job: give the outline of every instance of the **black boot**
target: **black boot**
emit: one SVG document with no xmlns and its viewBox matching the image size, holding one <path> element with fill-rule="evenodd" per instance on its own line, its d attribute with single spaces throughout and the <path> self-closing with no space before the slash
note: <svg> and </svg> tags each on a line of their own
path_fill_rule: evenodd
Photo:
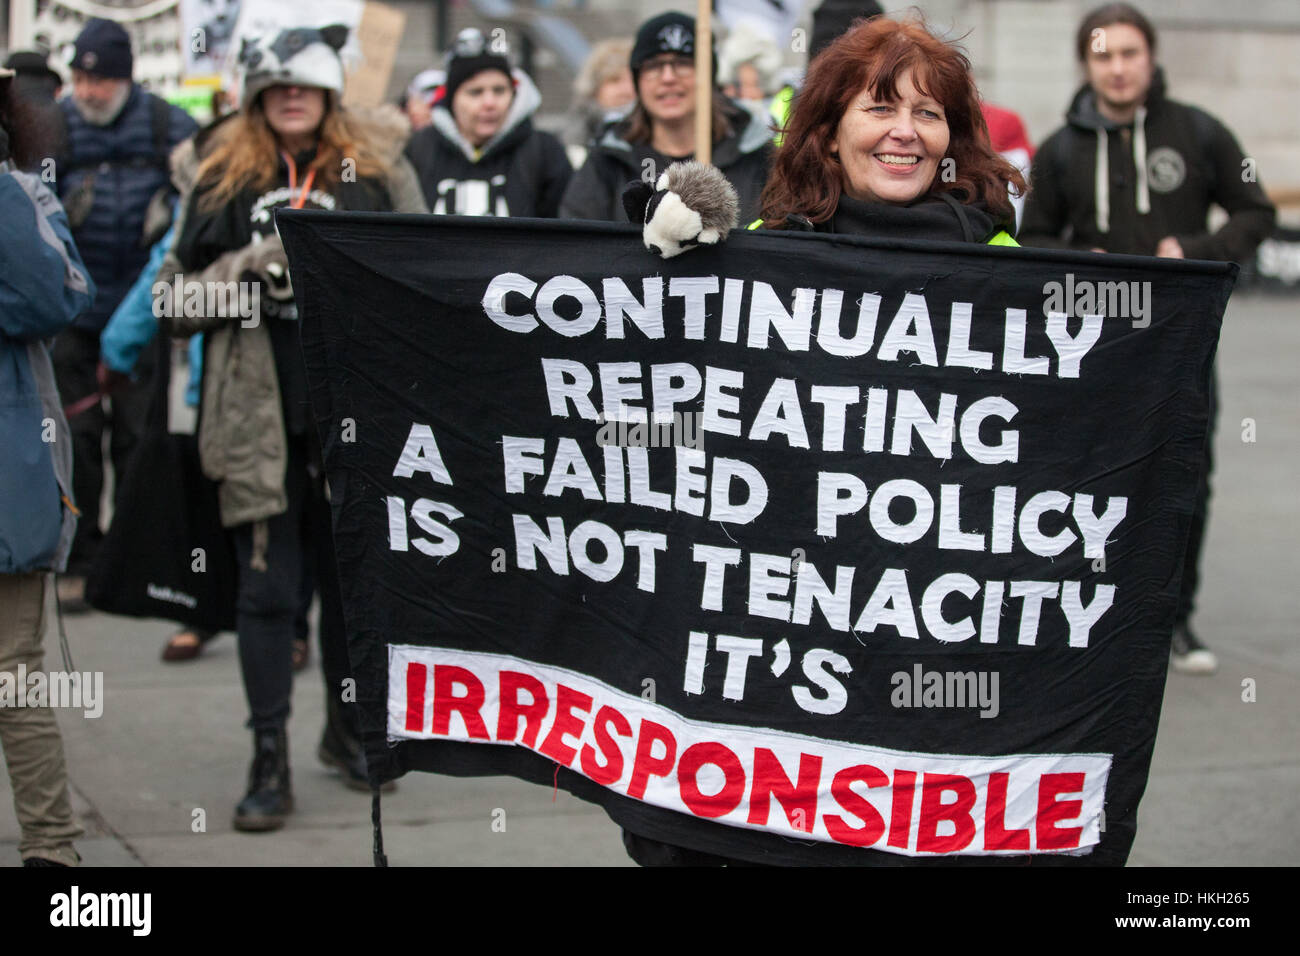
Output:
<svg viewBox="0 0 1300 956">
<path fill-rule="evenodd" d="M 248 792 L 236 808 L 233 823 L 235 829 L 245 831 L 266 831 L 280 829 L 293 808 L 288 761 L 287 733 L 285 727 L 254 732 L 254 757 L 249 776 Z"/>
<path fill-rule="evenodd" d="M 322 763 L 339 771 L 345 785 L 351 789 L 368 792 L 370 788 L 363 745 L 349 726 L 343 711 L 343 705 L 336 695 L 327 690 L 326 723 L 318 749 L 317 754 Z M 381 792 L 392 792 L 395 788 L 395 781 L 389 781 L 381 786 Z"/>
</svg>

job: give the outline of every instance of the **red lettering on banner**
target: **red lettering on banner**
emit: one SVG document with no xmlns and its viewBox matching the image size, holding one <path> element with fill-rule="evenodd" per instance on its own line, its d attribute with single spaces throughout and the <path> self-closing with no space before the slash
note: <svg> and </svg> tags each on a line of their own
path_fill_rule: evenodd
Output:
<svg viewBox="0 0 1300 956">
<path fill-rule="evenodd" d="M 678 765 L 679 788 L 683 802 L 697 816 L 712 818 L 724 816 L 736 808 L 743 796 L 745 785 L 745 771 L 739 759 L 727 746 L 714 742 L 701 742 L 693 745 L 683 752 Z M 704 795 L 698 787 L 697 775 L 703 765 L 714 765 L 723 771 L 724 784 L 717 794 Z"/>
<path fill-rule="evenodd" d="M 1003 772 L 990 774 L 987 793 L 984 844 L 985 850 L 1030 850 L 1030 831 L 1026 829 L 1005 830 L 1005 813 L 1008 782 L 1010 774 Z"/>
<path fill-rule="evenodd" d="M 556 715 L 549 732 L 539 751 L 567 768 L 577 754 L 577 747 L 566 744 L 562 738 L 567 734 L 579 739 L 585 724 L 582 720 L 574 716 L 573 711 L 576 704 L 579 713 L 588 713 L 592 703 L 592 697 L 560 683 L 557 688 Z"/>
<path fill-rule="evenodd" d="M 976 801 L 975 786 L 970 779 L 962 775 L 925 773 L 922 794 L 918 831 L 917 850 L 921 852 L 948 853 L 965 848 L 975 836 L 976 828 L 970 812 Z M 938 836 L 938 824 L 943 821 L 952 821 L 955 828 L 953 835 Z M 944 803 L 942 797 L 945 792 L 954 792 L 958 797 L 953 803 Z"/>
<path fill-rule="evenodd" d="M 797 784 L 791 782 L 773 751 L 761 747 L 755 749 L 753 779 L 747 823 L 767 825 L 769 813 L 769 798 L 774 795 L 786 812 L 787 817 L 796 828 L 811 832 L 816 817 L 818 789 L 822 757 L 801 753 Z M 802 812 L 802 819 L 796 819 L 796 812 Z"/>
<path fill-rule="evenodd" d="M 889 846 L 904 848 L 909 846 L 914 797 L 914 786 L 916 774 L 911 771 L 899 770 L 895 773 L 889 835 L 887 842 Z"/>
<path fill-rule="evenodd" d="M 668 728 L 647 719 L 642 719 L 639 729 L 637 744 L 628 791 L 628 795 L 637 799 L 643 799 L 649 776 L 666 776 L 671 772 L 674 765 L 676 753 L 676 739 Z M 661 757 L 654 757 L 652 751 L 655 743 L 663 743 L 666 753 Z"/>
<path fill-rule="evenodd" d="M 529 674 L 511 671 L 502 671 L 499 675 L 499 708 L 496 739 L 502 742 L 514 742 L 518 728 L 518 719 L 523 716 L 525 723 L 522 741 L 525 746 L 535 749 L 537 737 L 549 707 L 549 698 L 541 681 Z M 522 704 L 519 699 L 519 690 L 527 690 L 531 697 L 529 704 Z"/>
<path fill-rule="evenodd" d="M 405 730 L 413 732 L 422 732 L 424 727 L 425 693 L 427 677 L 427 666 L 419 663 L 408 663 L 406 675 L 406 689 L 407 703 L 405 723 Z"/>
<path fill-rule="evenodd" d="M 1059 794 L 1081 792 L 1084 788 L 1085 773 L 1044 773 L 1040 779 L 1036 823 L 1037 846 L 1039 850 L 1077 848 L 1084 828 L 1056 827 L 1058 821 L 1077 818 L 1082 810 L 1082 800 L 1057 801 Z"/>
<path fill-rule="evenodd" d="M 622 777 L 624 759 L 621 750 L 605 728 L 612 723 L 619 736 L 632 737 L 632 731 L 629 723 L 622 713 L 607 704 L 598 710 L 593 721 L 594 734 L 601 753 L 605 759 L 603 767 L 595 762 L 596 752 L 589 744 L 583 746 L 580 758 L 582 770 L 589 778 L 602 785 L 612 785 Z"/>
<path fill-rule="evenodd" d="M 865 825 L 859 828 L 849 826 L 839 815 L 825 815 L 824 820 L 829 835 L 837 842 L 853 846 L 865 847 L 875 844 L 885 832 L 885 822 L 874 806 L 850 787 L 854 782 L 863 782 L 870 788 L 889 786 L 889 778 L 882 770 L 870 765 L 858 765 L 840 770 L 833 779 L 831 786 L 831 795 L 845 811 L 861 819 Z"/>
<path fill-rule="evenodd" d="M 478 677 L 467 669 L 451 665 L 434 665 L 434 692 L 432 730 L 434 734 L 449 735 L 450 713 L 459 712 L 464 719 L 470 738 L 491 739 L 480 712 L 485 696 L 484 688 Z M 453 695 L 453 687 L 459 684 L 467 690 L 464 696 Z"/>
</svg>

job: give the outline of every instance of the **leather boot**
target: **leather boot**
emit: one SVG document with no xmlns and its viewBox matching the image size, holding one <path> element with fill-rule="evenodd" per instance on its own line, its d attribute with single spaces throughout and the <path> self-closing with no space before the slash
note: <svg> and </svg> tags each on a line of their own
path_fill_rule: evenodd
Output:
<svg viewBox="0 0 1300 956">
<path fill-rule="evenodd" d="M 351 789 L 368 792 L 370 788 L 363 745 L 353 734 L 347 723 L 343 713 L 343 705 L 337 695 L 327 690 L 326 723 L 316 754 L 322 763 L 339 771 L 345 785 Z M 381 792 L 392 792 L 395 788 L 395 781 L 389 781 L 381 786 Z"/>
<path fill-rule="evenodd" d="M 236 807 L 233 823 L 235 829 L 243 831 L 266 831 L 280 829 L 293 808 L 288 761 L 287 731 L 283 728 L 254 732 L 254 756 L 249 776 L 248 792 Z"/>
</svg>

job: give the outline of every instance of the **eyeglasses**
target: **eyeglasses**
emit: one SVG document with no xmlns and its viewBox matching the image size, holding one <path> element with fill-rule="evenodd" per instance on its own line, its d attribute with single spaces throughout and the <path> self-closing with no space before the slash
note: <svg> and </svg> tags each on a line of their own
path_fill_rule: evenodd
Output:
<svg viewBox="0 0 1300 956">
<path fill-rule="evenodd" d="M 692 76 L 695 72 L 695 62 L 693 57 L 678 55 L 666 55 L 647 60 L 640 66 L 639 75 L 649 74 L 658 76 L 666 66 L 675 76 L 682 77 Z"/>
</svg>

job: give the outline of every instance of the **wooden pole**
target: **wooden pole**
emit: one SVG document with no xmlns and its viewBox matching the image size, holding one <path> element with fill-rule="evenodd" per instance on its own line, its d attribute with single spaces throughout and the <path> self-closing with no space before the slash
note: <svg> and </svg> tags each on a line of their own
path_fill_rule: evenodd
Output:
<svg viewBox="0 0 1300 956">
<path fill-rule="evenodd" d="M 697 7 L 695 48 L 696 80 L 695 113 L 695 160 L 705 164 L 711 164 L 712 128 L 712 69 L 711 0 L 697 0 Z"/>
</svg>

